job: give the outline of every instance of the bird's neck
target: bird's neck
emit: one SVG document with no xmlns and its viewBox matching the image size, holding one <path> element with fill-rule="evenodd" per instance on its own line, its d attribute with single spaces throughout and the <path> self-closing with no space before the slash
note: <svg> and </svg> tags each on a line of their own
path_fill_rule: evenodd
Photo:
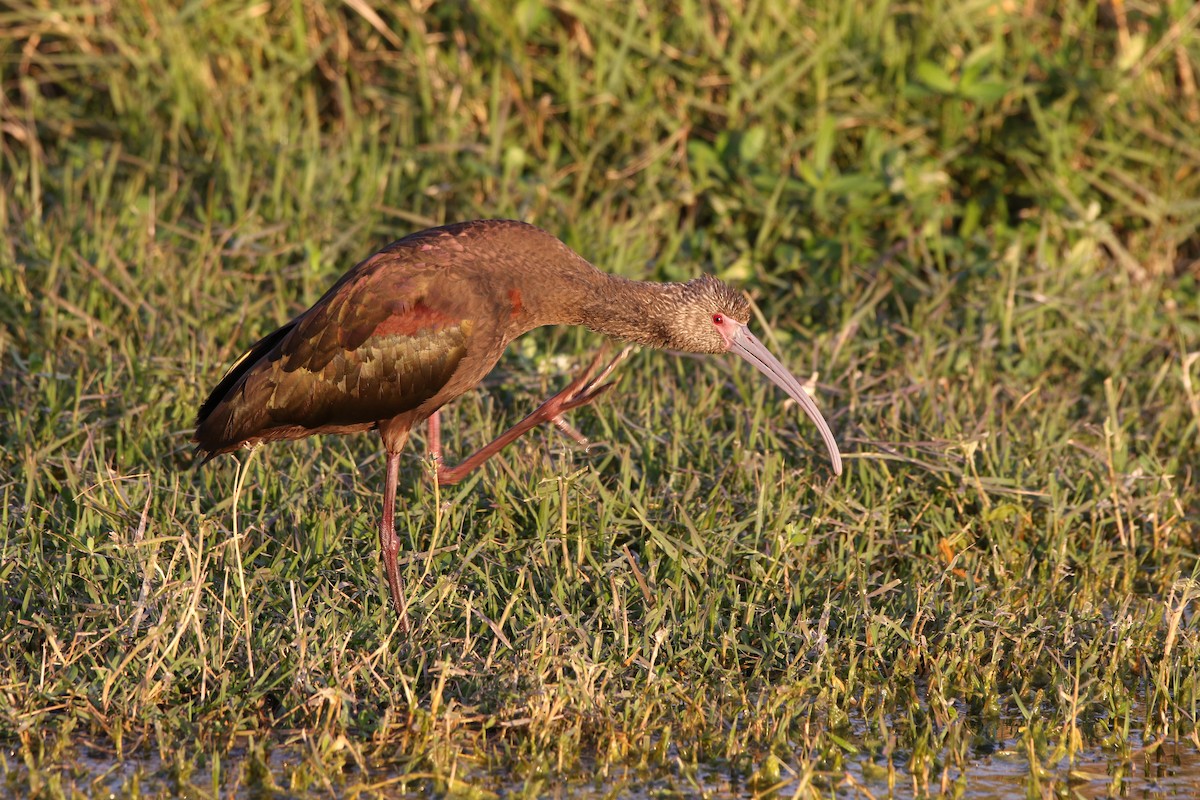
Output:
<svg viewBox="0 0 1200 800">
<path fill-rule="evenodd" d="M 605 274 L 606 280 L 602 291 L 590 297 L 584 305 L 586 316 L 582 323 L 594 331 L 646 346 L 663 349 L 670 347 L 673 337 L 669 325 L 674 317 L 674 311 L 683 293 L 683 285 L 678 283 L 660 283 L 631 280 Z"/>
<path fill-rule="evenodd" d="M 650 347 L 667 348 L 671 339 L 668 326 L 672 310 L 682 293 L 683 284 L 637 281 L 604 273 L 587 263 L 587 269 L 574 269 L 560 273 L 561 285 L 558 291 L 550 294 L 556 298 L 552 309 L 546 309 L 536 324 L 543 325 L 572 324 L 583 325 L 596 332 Z"/>
</svg>

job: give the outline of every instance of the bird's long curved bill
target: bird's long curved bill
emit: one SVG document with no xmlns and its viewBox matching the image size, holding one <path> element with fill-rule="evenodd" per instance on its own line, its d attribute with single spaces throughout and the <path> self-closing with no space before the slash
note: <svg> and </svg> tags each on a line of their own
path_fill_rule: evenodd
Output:
<svg viewBox="0 0 1200 800">
<path fill-rule="evenodd" d="M 730 343 L 730 350 L 746 360 L 783 390 L 800 405 L 819 430 L 830 456 L 834 473 L 839 476 L 842 471 L 842 460 L 838 447 L 831 430 L 815 403 L 798 381 L 766 348 L 746 327 L 742 326 Z"/>
</svg>

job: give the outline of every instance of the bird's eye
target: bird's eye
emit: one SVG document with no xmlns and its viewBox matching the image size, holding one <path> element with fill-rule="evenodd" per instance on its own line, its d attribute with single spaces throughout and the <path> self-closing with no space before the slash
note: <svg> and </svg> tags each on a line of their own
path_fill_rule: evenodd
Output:
<svg viewBox="0 0 1200 800">
<path fill-rule="evenodd" d="M 718 313 L 712 315 L 712 320 L 714 324 L 718 326 L 723 325 L 724 321 L 723 315 Z"/>
</svg>

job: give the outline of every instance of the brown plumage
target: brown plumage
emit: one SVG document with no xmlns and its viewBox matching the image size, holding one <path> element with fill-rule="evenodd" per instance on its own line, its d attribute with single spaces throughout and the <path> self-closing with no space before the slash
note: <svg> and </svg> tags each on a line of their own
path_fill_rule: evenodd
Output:
<svg viewBox="0 0 1200 800">
<path fill-rule="evenodd" d="M 394 243 L 352 268 L 310 309 L 253 345 L 227 372 L 200 408 L 194 440 L 205 460 L 250 445 L 317 434 L 379 429 L 387 454 L 384 512 L 380 532 L 385 571 L 398 613 L 405 619 L 405 605 L 396 562 L 399 545 L 392 522 L 399 454 L 414 424 L 430 420 L 430 447 L 437 462 L 439 483 L 452 483 L 526 431 L 545 421 L 560 423 L 563 412 L 586 405 L 610 387 L 604 381 L 622 356 L 597 373 L 597 363 L 505 434 L 454 469 L 441 465 L 437 410 L 476 385 L 490 372 L 511 340 L 539 325 L 581 324 L 599 332 L 647 346 L 703 353 L 738 352 L 797 400 L 818 425 L 839 475 L 842 463 L 830 430 L 798 383 L 748 331 L 749 308 L 745 298 L 723 283 L 707 276 L 684 283 L 637 282 L 603 273 L 544 230 L 515 221 L 491 220 L 462 223 L 418 232 Z"/>
</svg>

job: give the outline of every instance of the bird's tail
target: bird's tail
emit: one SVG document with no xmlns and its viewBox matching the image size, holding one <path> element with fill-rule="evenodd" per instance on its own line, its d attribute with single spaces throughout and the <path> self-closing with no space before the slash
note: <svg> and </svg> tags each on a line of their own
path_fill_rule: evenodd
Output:
<svg viewBox="0 0 1200 800">
<path fill-rule="evenodd" d="M 280 328 L 258 341 L 231 366 L 200 407 L 196 420 L 196 428 L 191 441 L 196 444 L 196 455 L 201 458 L 201 465 L 221 454 L 231 452 L 242 446 L 250 437 L 254 424 L 247 424 L 259 409 L 239 408 L 238 401 L 241 396 L 239 389 L 248 373 L 281 341 L 294 326 L 294 322 Z"/>
</svg>

